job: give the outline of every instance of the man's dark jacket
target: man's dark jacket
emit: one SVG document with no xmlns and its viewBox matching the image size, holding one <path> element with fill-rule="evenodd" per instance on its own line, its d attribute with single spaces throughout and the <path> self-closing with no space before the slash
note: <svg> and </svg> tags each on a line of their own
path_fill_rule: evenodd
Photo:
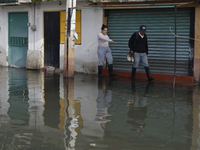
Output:
<svg viewBox="0 0 200 150">
<path fill-rule="evenodd" d="M 145 33 L 143 39 L 139 34 L 139 32 L 135 32 L 131 37 L 129 40 L 129 45 L 130 51 L 141 53 L 146 53 L 148 56 L 148 49 L 147 36 Z M 137 40 L 136 38 L 136 34 L 138 34 L 137 36 Z"/>
</svg>

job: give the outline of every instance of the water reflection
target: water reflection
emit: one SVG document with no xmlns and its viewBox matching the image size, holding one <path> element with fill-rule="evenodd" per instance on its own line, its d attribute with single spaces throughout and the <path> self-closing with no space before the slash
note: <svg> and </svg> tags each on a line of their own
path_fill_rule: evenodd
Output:
<svg viewBox="0 0 200 150">
<path fill-rule="evenodd" d="M 79 115 L 76 113 L 76 109 L 78 112 L 79 107 L 75 107 L 74 94 L 74 81 L 71 77 L 70 79 L 65 79 L 63 80 L 64 84 L 64 92 L 66 103 L 66 114 L 65 131 L 64 133 L 65 137 L 63 139 L 65 147 L 65 149 L 73 150 L 75 149 L 76 139 L 77 133 L 75 129 L 79 127 L 78 122 Z"/>
<path fill-rule="evenodd" d="M 45 74 L 44 81 L 44 94 L 45 92 L 44 99 L 45 102 L 44 107 L 45 108 L 44 111 L 43 115 L 44 119 L 44 124 L 47 126 L 54 128 L 58 128 L 60 127 L 62 129 L 59 124 L 60 124 L 59 116 L 61 105 L 60 106 L 59 84 L 59 75 L 49 74 Z"/>
<path fill-rule="evenodd" d="M 22 69 L 6 68 L 1 68 L 0 77 L 0 149 L 8 149 L 69 150 L 88 150 L 97 149 L 106 150 L 153 149 L 157 149 L 161 150 L 168 149 L 195 150 L 200 148 L 199 106 L 199 100 L 200 86 L 188 86 L 178 87 L 174 91 L 168 83 L 159 83 L 149 84 L 145 81 L 137 82 L 133 83 L 126 79 L 111 78 L 107 78 L 99 80 L 95 75 L 83 75 L 79 74 L 75 75 L 74 79 L 64 79 L 62 74 L 49 74 L 38 71 L 34 71 Z"/>
<path fill-rule="evenodd" d="M 98 86 L 98 96 L 96 102 L 97 102 L 97 106 L 98 110 L 96 116 L 95 121 L 100 124 L 103 129 L 107 128 L 106 127 L 105 123 L 110 122 L 110 120 L 105 117 L 107 117 L 111 115 L 109 114 L 108 113 L 108 109 L 110 105 L 109 103 L 111 102 L 112 98 L 112 91 L 106 87 L 106 83 L 105 80 L 99 79 Z"/>
<path fill-rule="evenodd" d="M 30 115 L 29 114 L 27 109 L 29 105 L 28 102 L 29 98 L 28 95 L 29 95 L 28 91 L 26 74 L 26 70 L 24 69 L 23 69 L 20 71 L 17 70 L 19 69 L 9 68 L 8 72 L 10 73 L 8 74 L 9 80 L 9 97 L 8 102 L 10 106 L 8 111 L 8 115 L 9 115 L 11 119 L 10 122 L 12 124 L 24 125 L 28 125 Z"/>
<path fill-rule="evenodd" d="M 153 82 L 149 82 L 146 86 L 146 88 L 144 93 L 140 98 L 136 91 L 135 82 L 132 83 L 133 98 L 127 102 L 127 106 L 129 107 L 129 112 L 128 110 L 127 116 L 131 119 L 127 120 L 127 123 L 131 124 L 133 127 L 134 128 L 130 130 L 136 131 L 138 133 L 137 136 L 142 137 L 140 136 L 144 136 L 145 125 L 146 125 L 144 121 L 147 117 L 147 98 L 146 94 L 148 93 L 148 88 L 153 85 Z"/>
</svg>

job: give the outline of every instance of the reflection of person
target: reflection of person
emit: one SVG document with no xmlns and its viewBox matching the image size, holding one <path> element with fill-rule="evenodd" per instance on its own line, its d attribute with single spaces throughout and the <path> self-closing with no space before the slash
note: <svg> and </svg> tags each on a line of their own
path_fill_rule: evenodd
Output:
<svg viewBox="0 0 200 150">
<path fill-rule="evenodd" d="M 108 114 L 108 107 L 110 106 L 109 102 L 110 103 L 112 99 L 112 91 L 110 90 L 106 90 L 105 87 L 105 82 L 103 82 L 99 81 L 99 85 L 100 84 L 99 87 L 97 101 L 96 99 L 97 103 L 97 107 L 98 109 L 95 120 L 98 124 L 99 122 L 101 126 L 104 130 L 105 128 L 105 124 L 111 120 L 106 119 L 107 116 L 110 116 L 110 114 Z M 103 87 L 101 86 L 103 84 Z"/>
<path fill-rule="evenodd" d="M 132 80 L 136 81 L 135 74 L 135 73 L 140 61 L 141 61 L 145 69 L 148 80 L 149 81 L 153 80 L 155 79 L 150 76 L 150 74 L 148 60 L 148 50 L 147 35 L 145 34 L 146 30 L 146 26 L 142 25 L 143 26 L 140 26 L 139 32 L 135 32 L 131 37 L 129 41 L 129 46 L 131 53 L 134 53 L 134 62 L 132 68 Z"/>
<path fill-rule="evenodd" d="M 108 64 L 109 75 L 112 77 L 112 76 L 116 76 L 116 74 L 113 74 L 113 59 L 110 48 L 109 47 L 109 42 L 114 43 L 114 41 L 109 38 L 107 34 L 108 29 L 106 25 L 102 25 L 101 31 L 102 32 L 98 34 L 98 48 L 97 52 L 99 61 L 98 68 L 98 77 L 100 78 L 105 77 L 102 74 L 102 70 L 105 57 L 106 57 Z"/>
<path fill-rule="evenodd" d="M 133 97 L 133 100 L 128 101 L 127 105 L 129 106 L 129 110 L 127 116 L 131 119 L 126 122 L 130 124 L 135 128 L 133 130 L 137 131 L 138 135 L 139 136 L 143 136 L 144 129 L 146 124 L 145 125 L 144 121 L 147 117 L 147 99 L 146 95 L 148 91 L 149 84 L 148 83 L 146 87 L 145 94 L 141 97 L 139 97 L 139 96 L 135 94 Z M 133 86 L 133 90 L 135 90 L 135 83 Z"/>
</svg>

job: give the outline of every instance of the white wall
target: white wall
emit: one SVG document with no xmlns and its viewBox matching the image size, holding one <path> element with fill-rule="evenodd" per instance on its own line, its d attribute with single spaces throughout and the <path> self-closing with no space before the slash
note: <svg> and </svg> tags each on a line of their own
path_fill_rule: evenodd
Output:
<svg viewBox="0 0 200 150">
<path fill-rule="evenodd" d="M 6 60 L 7 52 L 7 48 L 6 41 L 8 44 L 7 40 L 8 42 L 8 38 L 7 34 L 8 35 L 6 31 L 6 26 L 8 25 L 7 21 L 8 22 L 5 17 L 6 15 L 6 13 L 3 8 L 0 7 L 0 65 L 5 66 L 7 65 Z"/>
<path fill-rule="evenodd" d="M 0 7 L 0 65 L 7 66 L 8 64 L 7 60 L 8 56 L 8 16 L 9 12 L 28 12 L 28 18 L 30 26 L 36 24 L 36 31 L 32 31 L 30 27 L 28 29 L 28 37 L 29 41 L 28 50 L 31 51 L 27 54 L 35 56 L 29 60 L 31 63 L 34 58 L 36 56 L 41 57 L 41 65 L 43 61 L 43 11 L 57 11 L 66 9 L 66 5 L 64 2 L 60 6 L 58 0 L 54 2 L 50 2 L 36 3 L 35 7 L 35 11 L 34 10 L 34 4 L 30 4 L 22 6 L 8 6 Z M 75 45 L 74 68 L 75 72 L 80 72 L 90 74 L 97 74 L 97 67 L 98 63 L 97 50 L 98 43 L 97 42 L 97 36 L 100 31 L 102 24 L 102 16 L 103 12 L 102 9 L 82 9 L 81 28 L 81 45 Z M 60 69 L 63 69 L 64 59 L 64 45 L 60 43 Z M 35 55 L 35 50 L 40 51 L 42 55 Z M 86 4 L 82 2 L 77 2 L 77 6 L 84 4 Z M 34 17 L 34 12 L 35 12 L 35 18 Z M 27 56 L 30 57 L 32 56 Z"/>
<path fill-rule="evenodd" d="M 33 5 L 29 5 L 31 6 L 25 5 L 27 6 L 8 6 L 0 7 L 0 29 L 1 27 L 0 34 L 0 50 L 2 55 L 0 56 L 1 58 L 0 65 L 7 66 L 8 64 L 8 59 L 7 61 L 8 55 L 8 16 L 10 12 L 28 12 L 28 17 L 29 23 L 33 24 L 33 14 L 32 16 L 33 10 Z M 29 50 L 31 48 L 32 50 L 34 41 L 32 34 L 33 36 L 33 31 L 28 28 L 29 48 L 28 46 Z"/>
<path fill-rule="evenodd" d="M 82 9 L 81 27 L 81 36 L 82 42 L 81 40 L 81 45 L 76 45 L 75 47 L 74 66 L 74 71 L 76 72 L 80 72 L 90 74 L 97 74 L 98 63 L 97 50 L 98 43 L 97 40 L 97 36 L 99 32 L 101 32 L 102 21 L 102 17 L 103 13 L 102 9 Z"/>
<path fill-rule="evenodd" d="M 66 4 L 63 2 L 62 6 L 61 4 L 60 6 L 58 1 L 54 1 L 56 2 L 50 2 L 36 3 L 35 8 L 35 19 L 34 16 L 34 4 L 29 4 L 21 6 L 6 6 L 0 7 L 0 65 L 5 66 L 9 65 L 8 64 L 7 62 L 8 50 L 8 14 L 11 12 L 28 12 L 28 21 L 30 24 L 30 26 L 35 24 L 36 26 L 36 31 L 32 31 L 30 27 L 28 29 L 28 38 L 29 42 L 28 46 L 28 50 L 37 50 L 42 52 L 42 56 L 43 54 L 43 12 L 46 11 L 56 11 L 65 10 L 66 8 Z M 39 59 L 43 59 L 42 57 Z"/>
</svg>

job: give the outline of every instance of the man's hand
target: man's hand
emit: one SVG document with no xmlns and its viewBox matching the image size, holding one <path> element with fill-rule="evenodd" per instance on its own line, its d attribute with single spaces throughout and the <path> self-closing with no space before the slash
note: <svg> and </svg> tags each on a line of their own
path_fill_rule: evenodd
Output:
<svg viewBox="0 0 200 150">
<path fill-rule="evenodd" d="M 111 42 L 112 43 L 114 43 L 113 39 Z"/>
<path fill-rule="evenodd" d="M 129 51 L 132 53 L 133 53 L 133 51 Z"/>
</svg>

